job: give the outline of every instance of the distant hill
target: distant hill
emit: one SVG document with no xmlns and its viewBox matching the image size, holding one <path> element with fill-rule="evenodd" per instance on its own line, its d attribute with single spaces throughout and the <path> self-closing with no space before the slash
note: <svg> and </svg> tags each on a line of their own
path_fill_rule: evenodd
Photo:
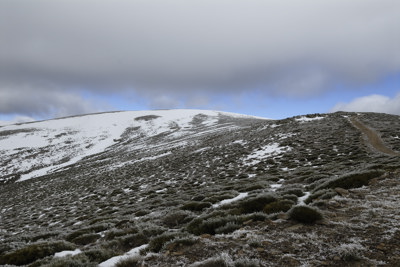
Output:
<svg viewBox="0 0 400 267">
<path fill-rule="evenodd" d="M 0 264 L 39 266 L 155 266 L 266 266 L 395 266 L 400 263 L 400 212 L 398 208 L 400 203 L 400 117 L 386 114 L 341 112 L 328 114 L 311 114 L 279 120 L 272 120 L 230 113 L 200 110 L 160 110 L 101 113 L 0 127 Z"/>
</svg>

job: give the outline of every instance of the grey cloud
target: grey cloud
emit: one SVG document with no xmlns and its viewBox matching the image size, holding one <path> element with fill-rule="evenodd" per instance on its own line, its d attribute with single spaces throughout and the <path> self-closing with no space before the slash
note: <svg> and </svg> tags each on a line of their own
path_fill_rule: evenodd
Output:
<svg viewBox="0 0 400 267">
<path fill-rule="evenodd" d="M 303 0 L 276 1 L 266 0 L 145 0 L 84 1 L 70 0 L 39 0 L 35 1 L 3 0 L 0 4 L 0 79 L 18 90 L 21 83 L 51 83 L 67 89 L 79 87 L 98 92 L 123 92 L 129 90 L 150 97 L 168 93 L 183 95 L 188 99 L 196 92 L 211 93 L 216 92 L 235 93 L 256 88 L 270 94 L 304 96 L 332 89 L 335 82 L 364 84 L 400 70 L 400 2 L 396 0 L 339 0 L 325 1 Z"/>
<path fill-rule="evenodd" d="M 180 106 L 180 101 L 175 98 L 170 96 L 164 95 L 159 95 L 161 96 L 157 96 L 150 98 L 150 103 L 149 103 L 151 108 L 155 108 L 166 109 L 172 108 Z"/>
<path fill-rule="evenodd" d="M 16 116 L 10 120 L 0 120 L 0 126 L 4 126 L 7 125 L 20 123 L 31 122 L 35 121 L 35 119 L 27 116 Z"/>
<path fill-rule="evenodd" d="M 0 113 L 9 114 L 25 114 L 31 116 L 47 117 L 48 116 L 58 117 L 99 111 L 103 108 L 99 102 L 98 106 L 89 102 L 74 92 L 65 91 L 54 88 L 50 88 L 42 86 L 38 88 L 25 85 L 19 85 L 17 90 L 14 88 L 3 85 L 0 84 Z"/>
</svg>

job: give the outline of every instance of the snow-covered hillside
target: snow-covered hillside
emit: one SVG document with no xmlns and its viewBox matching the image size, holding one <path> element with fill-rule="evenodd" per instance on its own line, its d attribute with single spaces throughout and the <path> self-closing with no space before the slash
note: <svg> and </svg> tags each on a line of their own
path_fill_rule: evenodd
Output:
<svg viewBox="0 0 400 267">
<path fill-rule="evenodd" d="M 234 128 L 238 125 L 222 122 L 222 118 L 251 118 L 250 116 L 212 111 L 198 110 L 159 110 L 157 111 L 135 111 L 103 113 L 57 119 L 45 121 L 0 127 L 0 178 L 4 182 L 14 178 L 18 175 L 18 180 L 21 181 L 55 172 L 61 168 L 74 164 L 86 157 L 106 151 L 120 142 L 123 135 L 128 136 L 130 140 L 135 139 L 133 143 L 126 144 L 131 150 L 144 149 L 150 149 L 149 143 L 142 142 L 144 139 L 163 135 L 163 150 L 168 143 L 171 147 L 170 141 L 178 139 L 182 142 L 184 136 L 203 134 L 209 134 L 215 131 Z"/>
<path fill-rule="evenodd" d="M 399 116 L 369 113 L 351 113 L 311 114 L 274 121 L 220 112 L 195 110 L 167 110 L 163 111 L 123 112 L 97 114 L 0 127 L 0 266 L 205 266 L 399 266 L 400 211 L 400 161 Z"/>
</svg>

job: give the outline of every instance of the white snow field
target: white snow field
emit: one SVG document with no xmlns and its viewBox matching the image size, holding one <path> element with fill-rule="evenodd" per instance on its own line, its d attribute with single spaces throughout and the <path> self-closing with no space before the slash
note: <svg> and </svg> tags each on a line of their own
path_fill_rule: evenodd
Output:
<svg viewBox="0 0 400 267">
<path fill-rule="evenodd" d="M 249 116 L 223 112 L 200 110 L 177 109 L 177 110 L 133 111 L 102 113 L 56 119 L 38 122 L 10 125 L 0 127 L 0 161 L 8 163 L 0 166 L 0 178 L 18 173 L 22 174 L 17 181 L 22 181 L 52 173 L 78 162 L 86 157 L 103 152 L 119 142 L 121 135 L 128 129 L 138 129 L 133 133 L 139 138 L 153 137 L 167 132 L 170 138 L 176 138 L 191 134 L 197 134 L 192 130 L 200 126 L 208 131 L 213 131 L 213 126 L 217 126 L 221 116 L 240 118 L 256 118 Z M 145 145 L 136 144 L 136 148 L 146 149 Z"/>
</svg>

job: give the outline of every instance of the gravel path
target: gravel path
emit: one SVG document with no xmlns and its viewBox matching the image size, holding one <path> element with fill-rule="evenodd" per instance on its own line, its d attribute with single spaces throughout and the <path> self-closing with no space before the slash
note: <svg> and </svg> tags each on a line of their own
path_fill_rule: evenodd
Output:
<svg viewBox="0 0 400 267">
<path fill-rule="evenodd" d="M 350 120 L 352 124 L 362 132 L 367 138 L 367 142 L 376 150 L 382 153 L 392 156 L 399 156 L 400 154 L 400 153 L 394 151 L 385 145 L 380 137 L 375 130 L 372 129 L 368 127 L 357 119 L 356 117 L 352 117 Z"/>
</svg>

